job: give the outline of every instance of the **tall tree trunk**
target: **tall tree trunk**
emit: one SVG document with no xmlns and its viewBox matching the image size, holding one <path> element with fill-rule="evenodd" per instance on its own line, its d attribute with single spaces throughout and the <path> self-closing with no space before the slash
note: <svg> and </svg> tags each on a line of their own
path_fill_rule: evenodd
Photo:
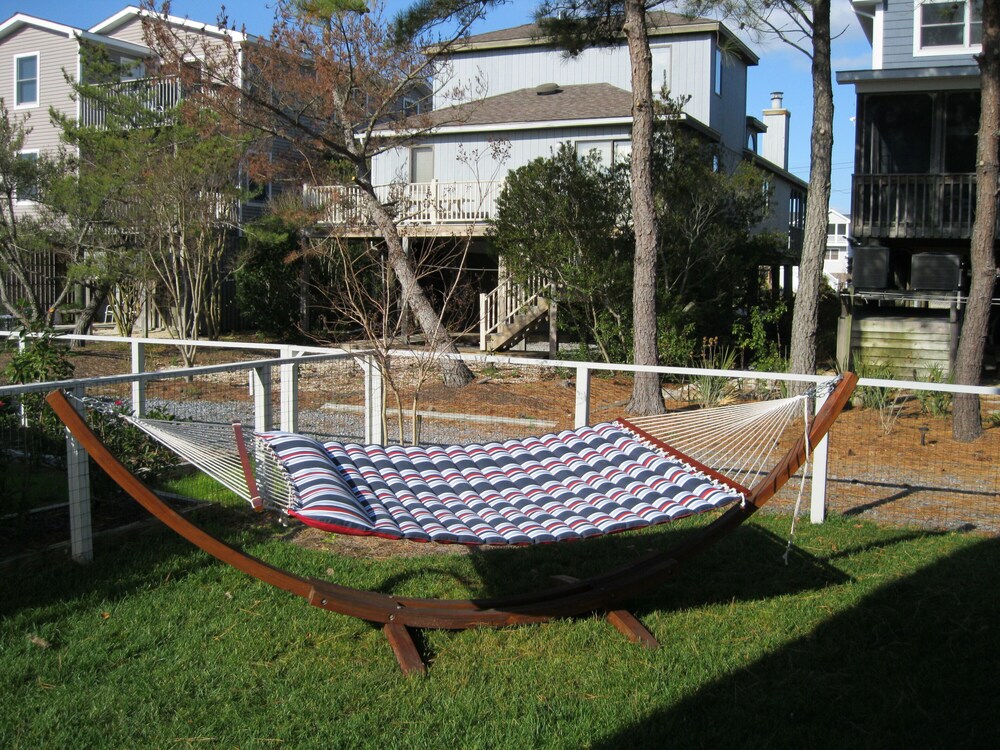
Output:
<svg viewBox="0 0 1000 750">
<path fill-rule="evenodd" d="M 400 285 L 402 298 L 412 312 L 432 351 L 441 356 L 439 365 L 444 383 L 451 387 L 460 387 L 472 382 L 474 376 L 463 361 L 440 316 L 436 312 L 420 285 L 418 276 L 403 248 L 402 241 L 393 219 L 373 194 L 366 191 L 369 211 L 375 224 L 382 233 L 387 249 L 387 260 Z"/>
<path fill-rule="evenodd" d="M 653 102 L 651 73 L 652 63 L 645 18 L 645 4 L 639 0 L 624 0 L 624 29 L 631 63 L 632 111 L 631 193 L 635 248 L 633 292 L 633 332 L 634 360 L 637 365 L 658 365 L 656 303 L 656 284 L 658 231 L 653 194 L 653 182 L 651 170 L 653 141 Z M 640 414 L 659 414 L 665 411 L 658 373 L 636 373 L 628 412 Z"/>
<path fill-rule="evenodd" d="M 790 347 L 790 372 L 811 374 L 815 372 L 817 361 L 817 334 L 822 265 L 826 244 L 830 191 L 833 138 L 832 126 L 834 111 L 831 72 L 830 0 L 812 0 L 812 56 L 813 114 L 811 132 L 810 172 L 797 294 L 795 298 Z"/>
<path fill-rule="evenodd" d="M 982 51 L 978 57 L 981 76 L 981 114 L 977 149 L 976 180 L 977 189 L 976 212 L 970 247 L 971 263 L 970 291 L 962 328 L 955 365 L 954 381 L 961 384 L 974 385 L 979 383 L 987 334 L 996 270 L 995 251 L 998 187 L 998 142 L 1000 135 L 1000 0 L 984 0 L 982 11 Z M 974 440 L 982 434 L 979 396 L 958 393 L 954 400 L 953 439 L 965 442 Z"/>
</svg>

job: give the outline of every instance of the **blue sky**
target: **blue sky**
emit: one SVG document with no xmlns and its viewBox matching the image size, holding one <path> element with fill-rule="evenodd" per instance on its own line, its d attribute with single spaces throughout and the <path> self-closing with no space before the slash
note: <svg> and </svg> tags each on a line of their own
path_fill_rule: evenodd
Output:
<svg viewBox="0 0 1000 750">
<path fill-rule="evenodd" d="M 811 120 L 811 91 L 808 58 L 779 40 L 747 41 L 761 58 L 760 64 L 750 70 L 746 113 L 760 117 L 760 112 L 770 105 L 770 91 L 784 91 L 784 105 L 792 112 L 789 163 L 792 172 L 807 180 L 809 167 L 809 135 Z M 835 85 L 835 107 L 833 171 L 831 207 L 846 213 L 850 203 L 850 186 L 854 149 L 854 126 L 852 121 L 855 107 L 853 87 Z M 68 2 L 64 0 L 0 0 L 0 21 L 19 11 L 69 25 L 88 28 L 123 8 L 128 0 L 89 0 L 85 2 Z M 833 0 L 834 30 L 838 35 L 833 44 L 834 71 L 869 67 L 871 50 L 853 14 L 848 0 Z M 265 34 L 271 27 L 272 5 L 263 1 L 229 0 L 225 9 L 233 22 L 245 24 L 248 31 Z M 530 21 L 537 3 L 532 0 L 515 0 L 492 12 L 489 18 L 473 30 L 478 32 L 518 25 Z M 220 6 L 210 0 L 174 0 L 171 9 L 172 14 L 204 21 L 215 20 Z M 389 12 L 406 5 L 406 0 L 388 0 Z"/>
</svg>

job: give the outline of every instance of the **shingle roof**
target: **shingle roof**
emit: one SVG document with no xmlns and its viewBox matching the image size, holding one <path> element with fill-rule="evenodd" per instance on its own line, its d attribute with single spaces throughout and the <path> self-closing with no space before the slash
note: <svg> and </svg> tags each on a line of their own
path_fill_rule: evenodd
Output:
<svg viewBox="0 0 1000 750">
<path fill-rule="evenodd" d="M 464 104 L 432 111 L 426 115 L 436 127 L 451 125 L 488 125 L 508 123 L 600 119 L 626 117 L 631 117 L 632 97 L 629 92 L 606 83 L 562 86 L 555 93 L 539 94 L 541 87 L 523 89 Z"/>
<path fill-rule="evenodd" d="M 537 39 L 541 42 L 541 31 L 539 25 L 535 23 L 530 23 L 515 27 L 488 32 L 471 36 L 461 42 L 461 47 L 490 43 Z M 655 34 L 656 29 L 697 25 L 709 23 L 713 24 L 718 22 L 711 19 L 696 17 L 691 17 L 665 11 L 652 11 L 647 14 L 649 30 L 651 34 Z"/>
</svg>

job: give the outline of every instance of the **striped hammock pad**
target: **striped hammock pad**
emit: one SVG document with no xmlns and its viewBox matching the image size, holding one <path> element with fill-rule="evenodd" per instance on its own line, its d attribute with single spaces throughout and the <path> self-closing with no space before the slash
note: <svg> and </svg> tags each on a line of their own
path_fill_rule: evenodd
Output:
<svg viewBox="0 0 1000 750">
<path fill-rule="evenodd" d="M 260 442 L 286 475 L 293 495 L 288 513 L 309 525 L 332 532 L 421 541 L 475 544 L 525 544 L 575 540 L 658 524 L 721 507 L 742 499 L 739 490 L 650 445 L 618 423 L 606 423 L 539 437 L 467 446 L 367 446 L 329 442 L 322 444 L 305 436 L 279 432 L 256 433 Z"/>
</svg>

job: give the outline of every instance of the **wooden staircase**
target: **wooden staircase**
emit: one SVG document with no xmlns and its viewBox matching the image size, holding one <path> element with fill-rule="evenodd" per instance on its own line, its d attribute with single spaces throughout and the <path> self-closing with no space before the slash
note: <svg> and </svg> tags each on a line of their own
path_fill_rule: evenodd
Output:
<svg viewBox="0 0 1000 750">
<path fill-rule="evenodd" d="M 533 278 L 526 284 L 517 284 L 510 278 L 502 280 L 492 292 L 480 295 L 480 349 L 484 351 L 503 351 L 519 343 L 529 334 L 548 324 L 554 304 L 548 296 L 551 284 L 541 277 Z"/>
</svg>

